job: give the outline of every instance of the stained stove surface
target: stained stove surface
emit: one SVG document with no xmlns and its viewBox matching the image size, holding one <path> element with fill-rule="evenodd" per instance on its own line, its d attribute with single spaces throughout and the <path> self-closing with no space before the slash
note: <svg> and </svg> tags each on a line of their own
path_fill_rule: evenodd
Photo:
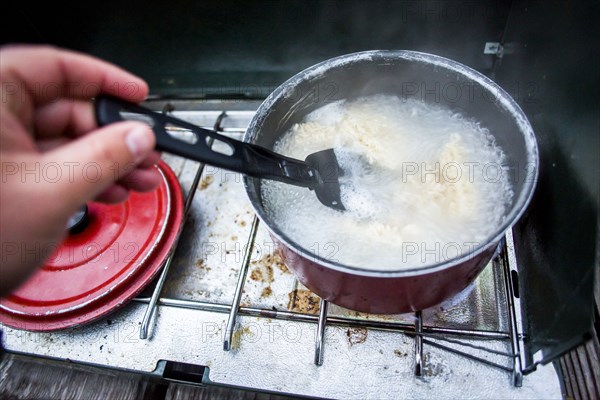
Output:
<svg viewBox="0 0 600 400">
<path fill-rule="evenodd" d="M 240 175 L 173 156 L 162 155 L 178 176 L 187 201 L 188 212 L 175 252 L 167 262 L 160 277 L 137 298 L 108 317 L 86 326 L 50 333 L 35 333 L 3 327 L 7 350 L 159 375 L 165 373 L 166 361 L 204 366 L 202 381 L 287 393 L 340 398 L 562 398 L 558 377 L 552 365 L 538 367 L 535 373 L 522 377 L 522 335 L 518 299 L 512 293 L 510 270 L 516 268 L 510 232 L 496 257 L 471 286 L 443 304 L 414 314 L 380 316 L 349 311 L 322 301 L 299 283 L 277 255 L 267 230 L 256 218 L 245 194 Z M 173 115 L 240 139 L 257 106 L 257 102 L 233 102 L 191 101 L 177 103 Z M 335 243 L 316 243 L 312 250 L 325 255 L 335 252 Z M 159 110 L 166 104 L 160 101 L 149 101 L 149 107 Z"/>
</svg>

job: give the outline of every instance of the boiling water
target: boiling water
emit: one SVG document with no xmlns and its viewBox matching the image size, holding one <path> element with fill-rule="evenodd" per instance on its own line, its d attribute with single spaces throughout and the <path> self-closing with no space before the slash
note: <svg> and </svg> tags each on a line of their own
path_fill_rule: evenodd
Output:
<svg viewBox="0 0 600 400">
<path fill-rule="evenodd" d="M 262 181 L 262 197 L 266 212 L 284 233 L 307 251 L 344 264 L 369 269 L 397 269 L 434 264 L 465 254 L 487 239 L 501 223 L 513 195 L 506 172 L 504 152 L 496 145 L 492 135 L 475 121 L 441 107 L 413 100 L 404 100 L 391 96 L 372 96 L 350 101 L 341 101 L 327 105 L 307 115 L 302 122 L 293 126 L 275 145 L 276 152 L 303 160 L 308 154 L 332 147 L 344 174 L 340 179 L 342 202 L 348 211 L 340 212 L 322 205 L 312 191 L 272 181 Z"/>
</svg>

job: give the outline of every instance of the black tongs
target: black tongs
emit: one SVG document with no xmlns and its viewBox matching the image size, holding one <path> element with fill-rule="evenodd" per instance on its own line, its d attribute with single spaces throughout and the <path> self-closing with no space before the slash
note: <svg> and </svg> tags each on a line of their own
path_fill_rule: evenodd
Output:
<svg viewBox="0 0 600 400">
<path fill-rule="evenodd" d="M 337 210 L 345 210 L 340 198 L 340 190 L 339 177 L 342 173 L 332 148 L 311 154 L 303 161 L 283 156 L 263 147 L 229 138 L 216 132 L 202 128 L 185 121 L 106 95 L 99 95 L 95 101 L 96 118 L 99 126 L 126 120 L 141 120 L 149 124 L 156 136 L 156 149 L 225 169 L 264 179 L 274 180 L 314 190 L 320 203 Z M 176 133 L 174 128 L 193 133 L 193 138 L 184 138 Z M 228 150 L 222 151 L 223 146 L 212 147 L 214 143 L 225 144 Z M 139 115 L 147 116 L 140 119 Z"/>
</svg>

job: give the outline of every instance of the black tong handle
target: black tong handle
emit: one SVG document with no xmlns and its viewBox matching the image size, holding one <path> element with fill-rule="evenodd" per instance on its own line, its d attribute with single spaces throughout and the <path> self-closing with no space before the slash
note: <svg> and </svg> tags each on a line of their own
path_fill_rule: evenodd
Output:
<svg viewBox="0 0 600 400">
<path fill-rule="evenodd" d="M 151 122 L 151 127 L 156 137 L 156 149 L 225 169 L 246 174 L 255 177 L 275 180 L 303 187 L 314 189 L 320 180 L 317 170 L 303 161 L 283 156 L 262 147 L 252 144 L 239 141 L 170 116 L 156 112 L 135 104 L 107 95 L 99 95 L 95 101 L 95 112 L 98 125 L 103 126 L 111 123 L 128 120 L 140 120 L 140 118 L 128 118 L 125 113 L 141 114 L 150 118 Z M 196 137 L 193 143 L 175 137 L 168 133 L 167 125 L 178 127 L 192 132 Z M 229 147 L 229 152 L 221 152 L 211 149 L 211 138 L 216 142 L 221 142 Z M 145 122 L 150 123 L 148 118 L 141 118 Z"/>
</svg>

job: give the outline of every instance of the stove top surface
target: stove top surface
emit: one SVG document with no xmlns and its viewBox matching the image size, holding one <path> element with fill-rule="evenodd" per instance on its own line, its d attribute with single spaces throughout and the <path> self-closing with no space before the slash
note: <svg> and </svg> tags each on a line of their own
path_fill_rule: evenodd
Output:
<svg viewBox="0 0 600 400">
<path fill-rule="evenodd" d="M 415 314 L 379 315 L 359 313 L 324 302 L 301 285 L 275 252 L 275 246 L 266 229 L 255 216 L 245 194 L 240 175 L 173 156 L 162 155 L 178 177 L 188 204 L 188 211 L 176 250 L 158 279 L 132 302 L 109 316 L 90 325 L 49 333 L 35 333 L 3 327 L 7 350 L 165 376 L 168 363 L 182 363 L 203 366 L 202 381 L 279 392 L 338 398 L 397 397 L 560 398 L 561 392 L 557 374 L 552 366 L 539 366 L 535 373 L 522 378 L 522 330 L 517 299 L 511 294 L 509 278 L 514 251 L 510 232 L 499 253 L 473 284 L 458 295 L 442 304 Z M 257 102 L 237 102 L 190 101 L 176 105 L 174 115 L 206 128 L 214 128 L 229 136 L 240 138 L 258 106 Z M 150 101 L 152 108 L 161 109 L 165 103 Z"/>
</svg>

